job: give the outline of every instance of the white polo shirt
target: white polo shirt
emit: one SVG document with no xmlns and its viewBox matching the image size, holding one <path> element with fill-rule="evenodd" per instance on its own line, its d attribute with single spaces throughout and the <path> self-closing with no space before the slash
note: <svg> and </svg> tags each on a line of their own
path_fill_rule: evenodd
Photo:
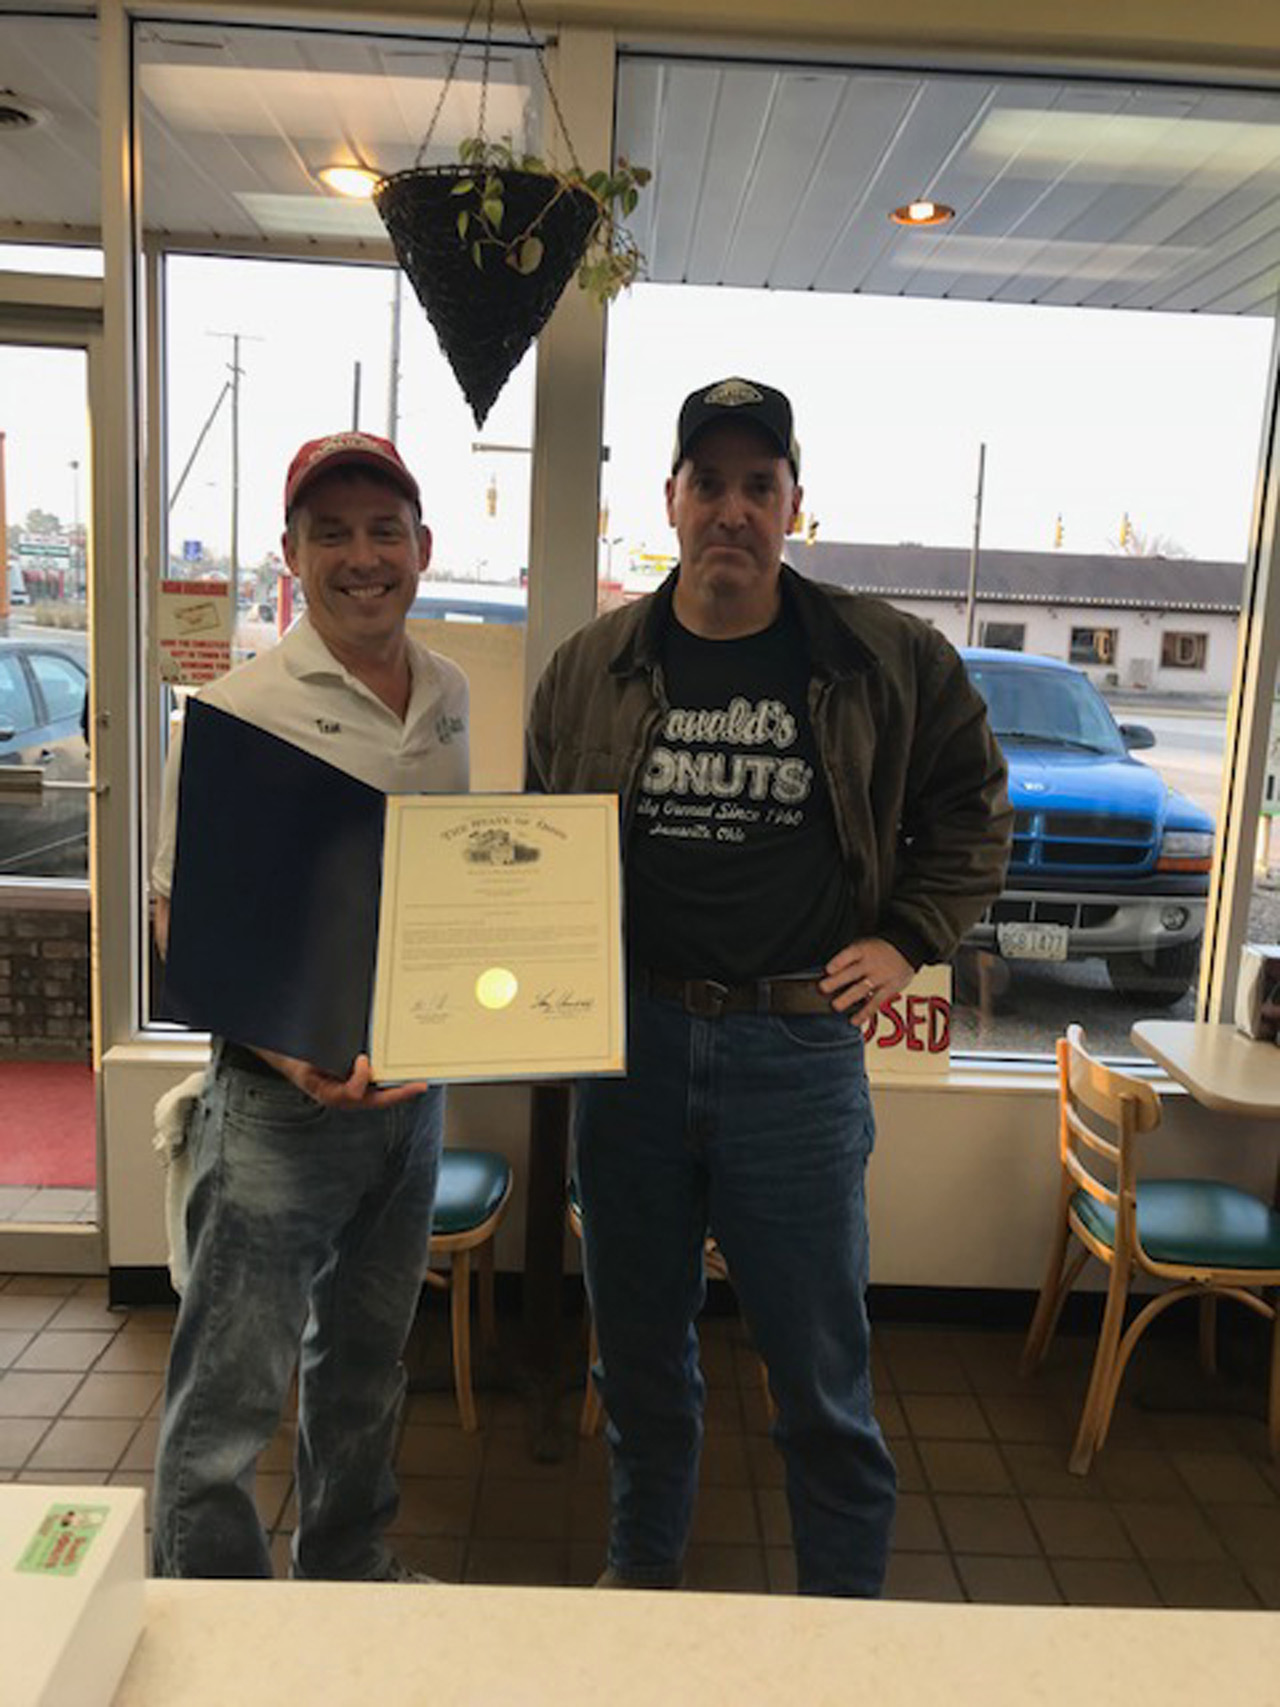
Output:
<svg viewBox="0 0 1280 1707">
<path fill-rule="evenodd" d="M 462 793 L 469 789 L 469 698 L 466 678 L 456 665 L 407 636 L 411 677 L 411 698 L 403 721 L 330 653 L 304 613 L 277 644 L 200 689 L 197 697 L 309 752 L 384 793 Z M 152 868 L 152 889 L 162 897 L 170 894 L 175 853 L 181 746 L 180 731 L 175 731 L 165 767 L 158 842 Z"/>
</svg>

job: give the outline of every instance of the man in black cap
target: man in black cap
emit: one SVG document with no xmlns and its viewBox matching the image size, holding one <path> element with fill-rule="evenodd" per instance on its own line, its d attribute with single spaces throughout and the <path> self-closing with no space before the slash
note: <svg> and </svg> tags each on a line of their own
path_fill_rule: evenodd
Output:
<svg viewBox="0 0 1280 1707">
<path fill-rule="evenodd" d="M 576 1176 L 583 1209 L 585 1275 L 601 1348 L 595 1375 L 609 1420 L 613 1513 L 604 1585 L 673 1586 L 680 1581 L 696 1491 L 704 1391 L 693 1324 L 704 1297 L 703 1240 L 712 1231 L 727 1261 L 748 1329 L 770 1372 L 802 1593 L 876 1596 L 882 1587 L 896 1496 L 895 1469 L 872 1410 L 866 1301 L 868 1254 L 864 1177 L 874 1135 L 861 1029 L 924 963 L 944 960 L 1001 889 L 1011 824 L 1002 758 L 958 654 L 928 625 L 882 602 L 806 581 L 782 562 L 783 542 L 801 507 L 800 460 L 789 399 L 766 384 L 733 377 L 693 392 L 681 408 L 666 507 L 680 546 L 679 566 L 656 593 L 597 619 L 559 648 L 537 686 L 529 722 L 528 786 L 550 792 L 618 791 L 623 815 L 629 969 L 628 1076 L 581 1083 L 575 1103 Z"/>
</svg>

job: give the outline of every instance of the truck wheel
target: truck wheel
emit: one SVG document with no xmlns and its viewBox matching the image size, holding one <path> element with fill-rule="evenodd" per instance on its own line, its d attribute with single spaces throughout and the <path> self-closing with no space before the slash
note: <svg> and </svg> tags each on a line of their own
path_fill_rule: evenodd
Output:
<svg viewBox="0 0 1280 1707">
<path fill-rule="evenodd" d="M 1193 988 L 1198 975 L 1202 939 L 1198 938 L 1185 943 L 1141 953 L 1111 955 L 1107 960 L 1109 980 L 1116 994 L 1126 999 L 1143 1002 L 1154 1007 L 1173 1007 Z"/>
</svg>

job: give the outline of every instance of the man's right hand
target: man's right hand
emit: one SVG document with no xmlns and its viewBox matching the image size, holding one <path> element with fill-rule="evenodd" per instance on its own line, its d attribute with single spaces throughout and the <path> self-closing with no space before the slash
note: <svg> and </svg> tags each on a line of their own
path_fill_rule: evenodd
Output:
<svg viewBox="0 0 1280 1707">
<path fill-rule="evenodd" d="M 427 1082 L 416 1082 L 380 1088 L 373 1084 L 368 1055 L 357 1055 L 350 1075 L 344 1080 L 323 1071 L 309 1062 L 260 1048 L 253 1051 L 310 1098 L 327 1107 L 353 1111 L 388 1107 L 412 1099 L 430 1088 Z"/>
</svg>

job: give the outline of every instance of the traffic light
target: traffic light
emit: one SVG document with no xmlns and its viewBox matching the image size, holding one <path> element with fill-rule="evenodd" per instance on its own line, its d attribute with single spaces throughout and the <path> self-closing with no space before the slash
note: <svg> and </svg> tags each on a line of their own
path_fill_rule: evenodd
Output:
<svg viewBox="0 0 1280 1707">
<path fill-rule="evenodd" d="M 1133 528 L 1127 511 L 1123 513 L 1120 531 L 1119 542 L 1122 549 L 1127 549 L 1132 542 L 1133 536 Z"/>
<path fill-rule="evenodd" d="M 1053 545 L 1054 549 L 1061 549 L 1064 539 L 1064 531 L 1063 518 L 1059 512 L 1055 522 L 1053 538 Z"/>
<path fill-rule="evenodd" d="M 805 530 L 805 538 L 807 543 L 811 544 L 816 541 L 820 525 L 819 520 L 816 516 L 811 515 L 808 520 Z"/>
<path fill-rule="evenodd" d="M 487 514 L 491 517 L 496 515 L 498 500 L 498 490 L 495 477 L 491 477 L 485 495 Z"/>
</svg>

